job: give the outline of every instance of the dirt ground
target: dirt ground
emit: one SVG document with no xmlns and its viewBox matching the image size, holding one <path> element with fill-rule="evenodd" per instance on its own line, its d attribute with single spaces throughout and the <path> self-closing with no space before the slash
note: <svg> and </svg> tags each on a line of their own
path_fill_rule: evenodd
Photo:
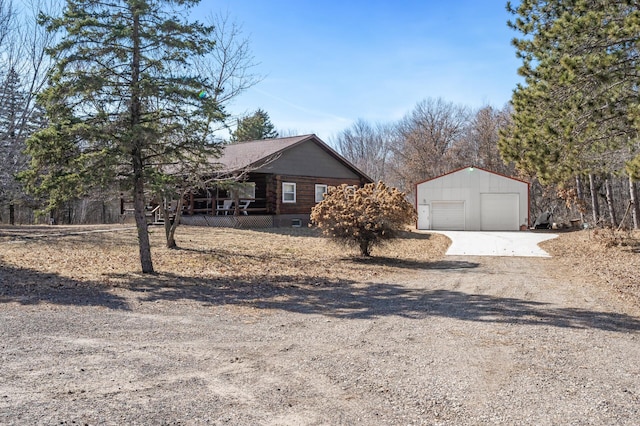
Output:
<svg viewBox="0 0 640 426">
<path fill-rule="evenodd" d="M 640 262 L 636 244 L 585 231 L 565 234 L 543 245 L 554 258 L 444 257 L 448 241 L 444 236 L 406 233 L 402 239 L 374 252 L 374 259 L 359 259 L 352 250 L 333 245 L 310 230 L 262 231 L 180 227 L 177 236 L 181 251 L 164 250 L 160 228 L 152 234 L 155 275 L 140 275 L 134 229 L 54 227 L 0 228 L 0 424 L 324 425 L 329 424 L 476 425 L 480 424 L 595 425 L 637 425 L 640 414 L 640 312 L 636 284 Z"/>
</svg>

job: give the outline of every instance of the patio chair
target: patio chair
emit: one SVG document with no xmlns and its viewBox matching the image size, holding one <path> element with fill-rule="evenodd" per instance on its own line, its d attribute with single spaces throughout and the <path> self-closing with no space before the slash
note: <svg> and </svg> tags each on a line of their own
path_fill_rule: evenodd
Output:
<svg viewBox="0 0 640 426">
<path fill-rule="evenodd" d="M 219 202 L 218 205 L 217 210 L 218 212 L 222 212 L 223 215 L 228 215 L 233 207 L 234 200 L 223 200 L 221 208 Z"/>
<path fill-rule="evenodd" d="M 248 215 L 247 209 L 251 203 L 253 201 L 251 200 L 241 200 L 239 203 L 240 209 L 241 209 L 243 214 L 246 215 Z"/>
</svg>

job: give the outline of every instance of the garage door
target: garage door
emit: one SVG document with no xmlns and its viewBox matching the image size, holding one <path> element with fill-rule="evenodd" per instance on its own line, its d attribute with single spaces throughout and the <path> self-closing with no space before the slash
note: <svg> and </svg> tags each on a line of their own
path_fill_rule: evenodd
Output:
<svg viewBox="0 0 640 426">
<path fill-rule="evenodd" d="M 465 214 L 464 201 L 433 201 L 431 205 L 432 230 L 465 230 Z"/>
<path fill-rule="evenodd" d="M 481 196 L 481 230 L 493 231 L 504 230 L 519 230 L 519 193 L 500 194 L 484 193 Z"/>
</svg>

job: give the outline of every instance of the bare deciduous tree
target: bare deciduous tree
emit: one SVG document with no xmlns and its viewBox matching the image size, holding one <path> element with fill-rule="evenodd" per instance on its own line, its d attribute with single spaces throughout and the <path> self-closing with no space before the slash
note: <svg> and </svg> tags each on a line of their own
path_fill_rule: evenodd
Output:
<svg viewBox="0 0 640 426">
<path fill-rule="evenodd" d="M 498 142 L 501 129 L 505 128 L 509 122 L 510 112 L 509 107 L 499 110 L 491 106 L 485 106 L 476 111 L 471 118 L 466 131 L 458 143 L 456 143 L 452 150 L 453 157 L 452 159 L 456 167 L 463 167 L 469 165 L 480 167 L 496 172 L 506 174 L 511 174 L 514 172 L 513 167 L 505 164 L 501 158 L 498 149 Z"/>
<path fill-rule="evenodd" d="M 352 163 L 375 181 L 383 180 L 387 180 L 387 162 L 389 155 L 389 148 L 394 134 L 394 130 L 392 126 L 379 123 L 374 126 L 362 119 L 358 119 L 351 127 L 341 132 L 333 142 L 339 152 Z"/>
<path fill-rule="evenodd" d="M 37 22 L 37 16 L 41 11 L 49 12 L 60 9 L 59 1 L 33 0 L 20 2 L 21 8 L 17 8 L 13 1 L 0 0 L 0 76 L 2 87 L 0 91 L 0 161 L 3 166 L 0 170 L 0 207 L 8 202 L 11 210 L 14 203 L 23 197 L 21 186 L 13 177 L 27 167 L 28 158 L 24 153 L 26 137 L 45 124 L 42 112 L 37 109 L 34 96 L 45 86 L 47 74 L 52 64 L 50 59 L 46 54 L 46 49 L 52 45 L 55 35 L 46 32 Z M 10 222 L 13 217 L 10 212 Z"/>
<path fill-rule="evenodd" d="M 244 36 L 242 26 L 232 19 L 228 13 L 210 14 L 206 20 L 208 24 L 214 27 L 211 37 L 215 43 L 215 48 L 211 54 L 199 59 L 196 63 L 198 74 L 208 79 L 213 91 L 212 96 L 219 105 L 225 106 L 238 96 L 261 81 L 263 77 L 254 71 L 258 65 L 251 51 L 250 39 Z"/>
<path fill-rule="evenodd" d="M 413 110 L 397 126 L 398 137 L 391 148 L 393 156 L 392 170 L 395 181 L 400 183 L 403 190 L 408 193 L 413 193 L 413 185 L 418 182 L 450 171 L 456 159 L 453 148 L 463 138 L 469 122 L 469 111 L 467 107 L 453 104 L 440 99 L 430 99 L 419 102 Z"/>
<path fill-rule="evenodd" d="M 213 27 L 211 37 L 215 44 L 214 48 L 206 55 L 195 59 L 195 65 L 199 76 L 207 80 L 211 89 L 211 95 L 221 110 L 225 110 L 228 104 L 245 91 L 261 81 L 262 77 L 253 71 L 257 65 L 250 48 L 250 40 L 243 35 L 242 28 L 237 22 L 233 21 L 228 13 L 211 15 L 207 19 L 207 23 Z M 165 223 L 166 244 L 168 248 L 177 248 L 175 233 L 180 221 L 184 198 L 190 192 L 209 188 L 220 182 L 216 179 L 209 179 L 204 175 L 201 167 L 195 167 L 187 161 L 176 165 L 178 169 L 166 176 L 167 185 L 155 189 L 155 194 L 161 201 L 161 208 Z M 225 181 L 241 181 L 243 176 L 236 176 Z M 223 120 L 221 127 L 228 126 Z M 213 168 L 207 172 L 216 172 Z M 223 117 L 230 120 L 230 115 Z M 169 221 L 173 214 L 173 222 Z"/>
</svg>

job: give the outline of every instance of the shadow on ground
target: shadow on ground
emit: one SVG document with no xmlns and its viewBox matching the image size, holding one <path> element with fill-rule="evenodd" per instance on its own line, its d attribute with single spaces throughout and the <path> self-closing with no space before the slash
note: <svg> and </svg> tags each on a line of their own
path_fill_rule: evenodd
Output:
<svg viewBox="0 0 640 426">
<path fill-rule="evenodd" d="M 281 310 L 303 314 L 317 314 L 346 319 L 367 319 L 386 316 L 396 316 L 418 319 L 433 317 L 445 317 L 468 321 L 550 326 L 576 329 L 590 328 L 622 332 L 640 331 L 640 319 L 629 315 L 572 308 L 563 308 L 539 302 L 441 289 L 414 289 L 398 284 L 375 282 L 361 283 L 350 280 L 299 275 L 282 275 L 254 277 L 215 278 L 188 277 L 169 274 L 114 276 L 106 277 L 122 282 L 131 295 L 119 296 L 110 291 L 110 287 L 101 283 L 79 281 L 60 276 L 7 266 L 0 263 L 0 303 L 16 302 L 27 305 L 46 303 L 81 306 L 98 306 L 120 310 L 129 310 L 130 303 L 185 300 L 198 302 L 205 306 L 239 305 L 268 310 Z M 474 266 L 466 262 L 434 262 L 433 268 L 466 269 Z"/>
<path fill-rule="evenodd" d="M 347 264 L 352 263 L 357 265 L 385 266 L 403 269 L 422 270 L 439 269 L 458 270 L 473 269 L 478 268 L 480 264 L 476 262 L 464 261 L 459 260 L 453 261 L 446 260 L 428 261 L 415 260 L 381 256 L 361 257 L 363 256 L 350 256 L 340 259 Z M 287 253 L 276 254 L 278 253 L 260 254 L 239 253 L 234 251 L 217 248 L 213 249 L 189 248 L 177 248 L 178 251 L 190 252 L 200 254 L 215 256 L 215 258 L 222 262 L 226 259 L 243 259 L 247 261 L 260 262 L 273 262 L 276 260 L 291 261 L 291 254 Z"/>
<path fill-rule="evenodd" d="M 462 261 L 449 261 L 445 260 L 435 261 L 422 261 L 380 256 L 370 257 L 352 257 L 343 259 L 358 264 L 381 266 L 387 266 L 406 269 L 417 270 L 433 270 L 437 269 L 444 270 L 456 270 L 460 271 L 465 270 L 471 270 L 477 268 L 480 264 L 476 262 Z"/>
<path fill-rule="evenodd" d="M 314 227 L 288 228 L 283 227 L 277 228 L 252 228 L 251 231 L 268 234 L 292 236 L 327 238 L 323 233 L 321 229 Z M 415 232 L 409 230 L 398 232 L 396 239 L 409 239 L 428 240 L 432 237 L 431 234 L 420 232 Z"/>
<path fill-rule="evenodd" d="M 139 294 L 139 300 L 143 302 L 190 300 L 211 306 L 226 305 L 240 305 L 269 310 L 281 310 L 305 314 L 320 314 L 338 318 L 353 319 L 366 319 L 384 316 L 397 316 L 419 319 L 431 317 L 448 317 L 468 321 L 533 325 L 545 325 L 567 328 L 592 328 L 613 331 L 640 331 L 640 319 L 624 314 L 569 308 L 563 308 L 539 302 L 439 289 L 429 290 L 408 288 L 402 285 L 385 283 L 363 283 L 319 277 L 284 276 L 244 277 L 231 282 L 223 280 L 207 280 L 165 274 L 152 277 L 140 277 L 130 282 L 130 290 Z"/>
<path fill-rule="evenodd" d="M 4 265 L 0 262 L 0 303 L 17 302 L 24 305 L 36 305 L 42 303 L 49 303 L 61 305 L 88 306 L 100 306 L 112 309 L 128 310 L 128 304 L 125 299 L 109 292 L 110 287 L 103 284 L 76 280 L 51 273 L 46 273 Z"/>
</svg>

